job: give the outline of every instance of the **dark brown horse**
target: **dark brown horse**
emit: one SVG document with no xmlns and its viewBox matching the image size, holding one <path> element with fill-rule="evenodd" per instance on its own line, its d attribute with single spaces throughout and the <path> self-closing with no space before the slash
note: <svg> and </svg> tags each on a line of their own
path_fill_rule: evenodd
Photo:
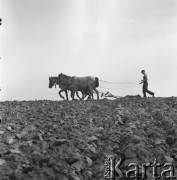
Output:
<svg viewBox="0 0 177 180">
<path fill-rule="evenodd" d="M 99 99 L 99 93 L 97 89 L 96 89 L 99 85 L 99 79 L 96 77 L 88 76 L 84 77 L 80 77 L 72 76 L 72 77 L 61 73 L 61 74 L 58 75 L 59 81 L 62 82 L 70 87 L 70 88 L 72 92 L 74 97 L 75 92 L 78 97 L 80 100 L 79 94 L 78 96 L 78 91 L 81 91 L 83 95 L 82 99 L 84 99 L 84 94 L 88 94 L 88 95 L 93 97 L 93 91 L 95 91 L 97 95 L 97 99 Z"/>
<path fill-rule="evenodd" d="M 55 89 L 57 84 L 58 85 L 59 85 L 60 90 L 61 89 L 58 93 L 61 98 L 64 99 L 64 98 L 61 93 L 64 91 L 66 96 L 66 100 L 68 101 L 68 90 L 72 91 L 71 92 L 71 97 L 74 101 L 74 93 L 73 89 L 75 89 L 75 88 L 74 86 L 70 86 L 64 81 L 59 80 L 59 77 L 55 76 L 51 77 L 49 77 L 49 88 L 52 88 L 55 84 Z M 88 90 L 84 90 L 86 91 L 82 91 L 84 97 L 86 97 L 88 94 Z M 78 94 L 79 99 L 81 99 L 79 96 Z"/>
<path fill-rule="evenodd" d="M 61 89 L 58 93 L 61 98 L 63 99 L 65 98 L 61 95 L 62 94 L 60 93 L 64 91 L 66 96 L 66 100 L 68 100 L 68 91 L 67 93 L 68 88 L 64 85 L 61 84 L 63 83 L 59 83 L 58 78 L 57 76 L 53 77 L 49 77 L 49 88 L 52 88 L 55 84 L 55 89 L 57 84 L 58 85 L 59 85 L 60 90 Z"/>
</svg>

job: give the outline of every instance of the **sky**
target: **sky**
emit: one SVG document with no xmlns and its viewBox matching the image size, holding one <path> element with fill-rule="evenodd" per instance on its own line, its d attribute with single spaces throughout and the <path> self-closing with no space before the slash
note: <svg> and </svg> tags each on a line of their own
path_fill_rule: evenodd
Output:
<svg viewBox="0 0 177 180">
<path fill-rule="evenodd" d="M 142 78 L 141 70 L 145 69 L 148 76 L 149 90 L 153 91 L 157 97 L 166 97 L 177 96 L 177 0 L 51 0 L 0 0 L 0 18 L 2 18 L 2 24 L 0 27 L 0 83 L 1 87 L 0 96 L 0 101 L 13 100 L 38 100 L 42 99 L 59 100 L 58 92 L 59 88 L 48 89 L 49 81 L 49 76 L 57 76 L 62 73 L 72 76 L 92 76 L 100 78 L 99 92 L 104 92 L 108 91 L 117 96 L 121 96 L 142 94 L 142 85 L 138 85 Z M 105 83 L 101 81 L 120 83 L 132 82 L 134 84 L 117 84 Z"/>
</svg>

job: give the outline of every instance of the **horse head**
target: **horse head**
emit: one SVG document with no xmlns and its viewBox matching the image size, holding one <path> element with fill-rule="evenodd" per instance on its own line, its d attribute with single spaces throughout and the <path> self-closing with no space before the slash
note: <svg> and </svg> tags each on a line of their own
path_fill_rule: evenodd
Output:
<svg viewBox="0 0 177 180">
<path fill-rule="evenodd" d="M 49 88 L 52 88 L 54 83 L 53 80 L 53 78 L 51 77 L 49 77 Z"/>
<path fill-rule="evenodd" d="M 52 88 L 54 85 L 55 83 L 55 89 L 56 87 L 57 80 L 56 77 L 49 77 L 49 88 Z"/>
</svg>

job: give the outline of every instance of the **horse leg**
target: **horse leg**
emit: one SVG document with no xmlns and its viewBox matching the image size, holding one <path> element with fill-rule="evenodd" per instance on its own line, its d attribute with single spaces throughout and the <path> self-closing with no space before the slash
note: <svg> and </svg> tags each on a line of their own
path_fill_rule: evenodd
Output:
<svg viewBox="0 0 177 180">
<path fill-rule="evenodd" d="M 87 100 L 91 100 L 92 99 L 90 94 L 89 96 L 88 94 Z"/>
<path fill-rule="evenodd" d="M 92 99 L 91 98 L 93 95 L 93 89 L 90 85 L 88 93 L 88 97 L 89 95 L 88 99 Z"/>
<path fill-rule="evenodd" d="M 93 94 L 93 93 L 89 95 L 88 94 L 88 99 L 94 99 Z"/>
<path fill-rule="evenodd" d="M 97 89 L 95 87 L 94 90 L 96 92 L 97 96 L 97 100 L 99 100 L 99 93 Z"/>
<path fill-rule="evenodd" d="M 63 93 L 63 90 L 60 90 L 58 93 L 61 98 L 64 99 L 64 98 L 61 94 L 62 91 Z"/>
<path fill-rule="evenodd" d="M 71 95 L 72 101 L 73 99 L 74 101 L 75 91 L 71 91 Z"/>
<path fill-rule="evenodd" d="M 73 88 L 69 90 L 71 91 L 71 96 L 72 100 L 76 100 L 74 99 L 75 93 L 76 92 L 74 88 Z"/>
<path fill-rule="evenodd" d="M 84 91 L 80 91 L 82 92 L 82 99 L 83 101 L 86 96 Z"/>
<path fill-rule="evenodd" d="M 88 94 L 87 93 L 87 92 L 83 90 L 81 91 L 82 93 L 82 99 L 83 101 L 85 97 L 86 98 Z"/>
<path fill-rule="evenodd" d="M 75 95 L 75 91 L 77 96 L 81 101 L 81 99 L 78 93 L 78 86 L 77 85 L 73 85 L 72 87 L 72 91 L 73 91 Z M 74 97 L 73 98 L 74 100 Z"/>
<path fill-rule="evenodd" d="M 67 90 L 65 90 L 66 99 L 68 102 L 68 94 Z"/>
<path fill-rule="evenodd" d="M 91 93 L 88 91 L 86 91 L 85 95 L 84 93 L 84 98 L 88 97 L 87 98 L 87 100 L 91 99 Z"/>
<path fill-rule="evenodd" d="M 93 94 L 94 92 L 97 93 L 97 89 L 96 92 L 94 87 L 93 89 L 93 93 L 90 95 L 89 96 L 90 99 L 94 99 L 94 95 Z"/>
<path fill-rule="evenodd" d="M 87 100 L 90 99 L 90 95 L 88 94 L 86 94 L 84 98 L 88 97 L 87 98 Z"/>
<path fill-rule="evenodd" d="M 93 96 L 93 92 L 92 95 L 89 96 L 90 99 L 94 99 Z"/>
<path fill-rule="evenodd" d="M 83 97 L 81 99 L 78 93 L 78 90 L 76 90 L 76 94 L 79 99 L 82 100 L 84 99 L 82 99 Z"/>
</svg>

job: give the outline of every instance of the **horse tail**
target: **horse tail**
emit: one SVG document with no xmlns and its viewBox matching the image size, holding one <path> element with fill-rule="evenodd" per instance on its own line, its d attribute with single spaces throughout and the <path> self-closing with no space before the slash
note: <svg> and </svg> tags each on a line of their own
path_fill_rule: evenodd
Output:
<svg viewBox="0 0 177 180">
<path fill-rule="evenodd" d="M 99 81 L 98 77 L 95 78 L 96 82 L 96 87 L 100 86 L 99 85 Z"/>
</svg>

